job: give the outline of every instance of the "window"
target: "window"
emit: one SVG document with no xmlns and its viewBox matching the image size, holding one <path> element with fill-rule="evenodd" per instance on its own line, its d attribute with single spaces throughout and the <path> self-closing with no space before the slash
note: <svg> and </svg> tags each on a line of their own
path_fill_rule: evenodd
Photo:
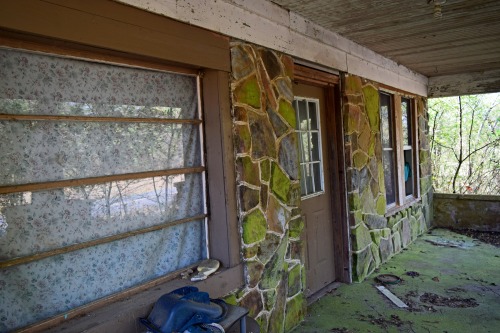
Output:
<svg viewBox="0 0 500 333">
<path fill-rule="evenodd" d="M 417 175 L 416 158 L 415 154 L 416 150 L 415 143 L 416 139 L 415 126 L 416 119 L 414 115 L 414 100 L 397 94 L 391 94 L 384 92 L 380 92 L 381 142 L 382 140 L 382 154 L 384 170 L 384 178 L 386 193 L 386 201 L 389 209 L 402 205 L 413 200 L 418 197 L 417 188 Z"/>
<path fill-rule="evenodd" d="M 41 320 L 126 289 L 155 279 L 208 257 L 206 192 L 199 82 L 198 76 L 119 66 L 5 49 L 0 51 L 0 165 L 0 284 L 8 288 L 1 288 L 0 331 L 6 331 Z"/>
<path fill-rule="evenodd" d="M 322 155 L 319 110 L 319 101 L 315 99 L 303 98 L 299 97 L 294 99 L 294 107 L 296 111 L 297 119 L 297 133 L 299 138 L 301 185 L 301 194 L 303 198 L 310 197 L 324 192 Z"/>
</svg>

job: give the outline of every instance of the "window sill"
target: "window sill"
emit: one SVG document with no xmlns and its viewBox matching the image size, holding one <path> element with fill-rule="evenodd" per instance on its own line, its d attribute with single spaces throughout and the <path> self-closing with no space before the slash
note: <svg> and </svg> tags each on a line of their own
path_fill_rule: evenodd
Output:
<svg viewBox="0 0 500 333">
<path fill-rule="evenodd" d="M 205 280 L 198 282 L 176 278 L 129 297 L 120 299 L 91 311 L 82 313 L 75 318 L 67 320 L 62 319 L 67 315 L 62 315 L 20 330 L 19 332 L 37 332 L 41 331 L 70 333 L 73 332 L 84 332 L 91 333 L 110 332 L 133 333 L 144 332 L 146 329 L 138 322 L 138 318 L 147 316 L 153 305 L 160 296 L 173 290 L 184 286 L 191 285 L 209 293 L 211 298 L 217 298 L 222 297 L 243 286 L 243 264 L 237 266 L 219 271 Z M 47 324 L 56 320 L 64 322 L 51 327 Z"/>
<path fill-rule="evenodd" d="M 406 209 L 421 201 L 421 198 L 414 198 L 409 200 L 402 205 L 398 205 L 388 208 L 386 214 L 383 216 L 387 217 L 390 217 L 396 214 L 401 211 Z"/>
</svg>

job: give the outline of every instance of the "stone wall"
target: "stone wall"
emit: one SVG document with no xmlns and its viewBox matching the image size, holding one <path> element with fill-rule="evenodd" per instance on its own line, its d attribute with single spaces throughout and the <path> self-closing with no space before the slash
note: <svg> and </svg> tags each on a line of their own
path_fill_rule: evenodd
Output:
<svg viewBox="0 0 500 333">
<path fill-rule="evenodd" d="M 294 97 L 292 88 L 293 62 L 291 58 L 270 50 L 245 43 L 233 42 L 231 46 L 232 75 L 231 80 L 233 131 L 236 154 L 237 190 L 242 241 L 242 254 L 245 265 L 246 286 L 226 299 L 230 302 L 237 303 L 249 309 L 250 315 L 258 321 L 262 332 L 278 333 L 288 331 L 304 319 L 306 304 L 303 292 L 305 286 L 304 247 L 300 239 L 304 224 L 300 216 L 300 184 L 298 178 L 298 148 L 296 135 L 294 131 L 296 120 L 292 102 Z"/>
<path fill-rule="evenodd" d="M 345 139 L 346 181 L 348 194 L 349 216 L 349 222 L 351 233 L 351 244 L 353 281 L 361 281 L 377 267 L 403 248 L 407 247 L 417 236 L 427 230 L 430 225 L 432 215 L 429 206 L 429 201 L 432 200 L 430 165 L 427 132 L 427 118 L 424 98 L 418 98 L 417 111 L 419 131 L 421 191 L 422 195 L 421 200 L 391 216 L 385 217 L 386 206 L 382 150 L 380 132 L 379 93 L 377 84 L 353 75 L 345 75 L 343 79 L 343 120 Z"/>
<path fill-rule="evenodd" d="M 434 193 L 434 217 L 433 226 L 438 227 L 443 227 L 461 229 L 470 229 L 484 231 L 493 231 L 500 232 L 500 196 L 484 195 L 471 195 Z"/>
</svg>

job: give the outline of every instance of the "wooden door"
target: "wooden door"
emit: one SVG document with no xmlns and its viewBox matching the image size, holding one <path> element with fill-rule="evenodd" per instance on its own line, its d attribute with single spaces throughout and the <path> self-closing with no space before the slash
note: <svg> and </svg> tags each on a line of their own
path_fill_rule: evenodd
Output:
<svg viewBox="0 0 500 333">
<path fill-rule="evenodd" d="M 329 140 L 333 137 L 327 130 L 325 99 L 325 88 L 314 86 L 299 83 L 295 85 L 295 99 L 294 104 L 297 114 L 297 132 L 299 144 L 302 200 L 301 206 L 306 228 L 307 259 L 306 260 L 307 282 L 306 296 L 310 296 L 335 281 L 334 234 L 334 226 L 332 214 L 332 202 L 331 179 L 332 175 L 330 171 L 328 151 Z"/>
</svg>

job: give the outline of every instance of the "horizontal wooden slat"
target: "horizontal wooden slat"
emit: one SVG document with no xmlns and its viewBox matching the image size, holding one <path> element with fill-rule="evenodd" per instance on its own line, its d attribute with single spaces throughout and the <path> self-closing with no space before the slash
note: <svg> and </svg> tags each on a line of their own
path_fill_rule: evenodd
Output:
<svg viewBox="0 0 500 333">
<path fill-rule="evenodd" d="M 165 223 L 138 230 L 131 231 L 124 233 L 77 244 L 71 245 L 48 251 L 35 254 L 28 256 L 11 259 L 0 262 L 0 269 L 28 263 L 57 255 L 63 254 L 83 249 L 100 245 L 135 236 L 160 230 L 177 225 L 206 218 L 209 215 L 203 214 L 199 215 Z"/>
<path fill-rule="evenodd" d="M 50 115 L 32 115 L 0 114 L 0 120 L 17 121 L 56 121 L 79 122 L 116 122 L 139 123 L 162 123 L 185 124 L 190 124 L 199 125 L 202 121 L 198 119 L 177 119 L 155 118 L 141 118 L 119 117 L 96 117 L 84 116 Z"/>
<path fill-rule="evenodd" d="M 205 167 L 199 166 L 200 167 L 183 168 L 163 170 L 133 173 L 103 176 L 78 179 L 64 180 L 48 182 L 24 184 L 7 186 L 0 186 L 0 194 L 5 194 L 22 192 L 35 191 L 49 190 L 67 187 L 73 187 L 90 185 L 115 181 L 138 179 L 173 175 L 199 173 L 205 171 Z"/>
</svg>

